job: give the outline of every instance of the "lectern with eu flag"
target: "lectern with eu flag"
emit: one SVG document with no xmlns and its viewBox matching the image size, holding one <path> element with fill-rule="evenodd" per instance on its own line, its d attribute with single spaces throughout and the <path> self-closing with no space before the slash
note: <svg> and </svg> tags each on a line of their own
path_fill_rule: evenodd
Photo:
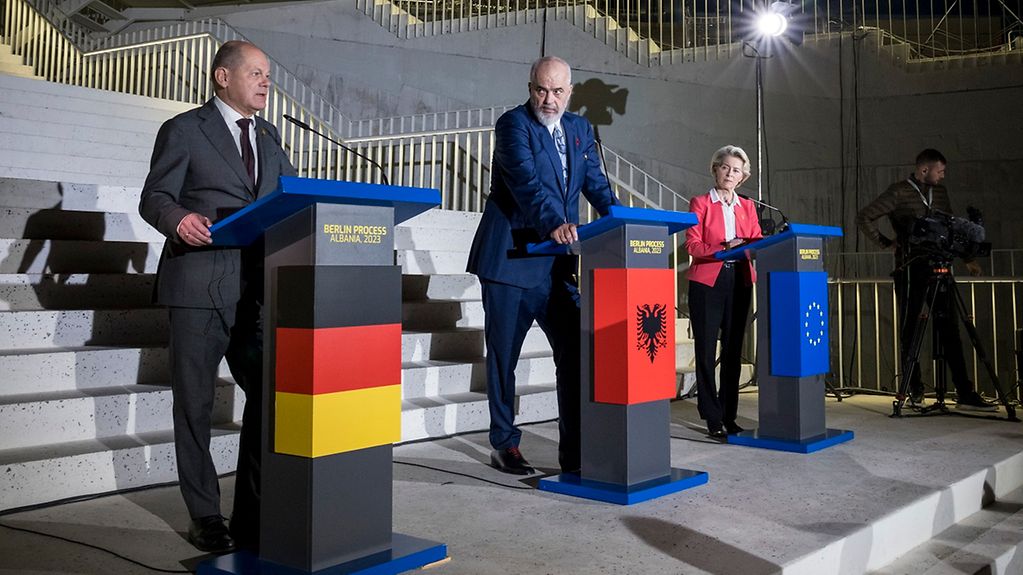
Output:
<svg viewBox="0 0 1023 575">
<path fill-rule="evenodd" d="M 809 453 L 852 439 L 853 432 L 827 428 L 825 422 L 825 392 L 824 377 L 829 371 L 829 318 L 827 276 L 823 266 L 823 243 L 826 238 L 842 236 L 841 228 L 793 223 L 783 232 L 716 255 L 721 259 L 744 258 L 747 251 L 755 251 L 758 271 L 757 294 L 757 350 L 758 354 L 757 375 L 759 399 L 759 428 L 728 436 L 728 443 L 795 452 Z"/>
<path fill-rule="evenodd" d="M 704 472 L 672 468 L 670 458 L 670 400 L 676 396 L 675 343 L 675 270 L 669 266 L 672 235 L 697 223 L 692 213 L 612 206 L 608 215 L 578 228 L 581 257 L 581 468 L 579 473 L 566 473 L 539 481 L 541 490 L 620 504 L 633 504 L 706 483 L 709 476 Z M 531 247 L 528 252 L 538 254 L 567 253 L 568 247 L 546 242 Z"/>
<path fill-rule="evenodd" d="M 289 177 L 281 177 L 279 189 L 213 225 L 213 246 L 243 246 L 262 240 L 265 260 L 263 421 L 261 487 L 262 500 L 259 556 L 240 551 L 200 565 L 199 573 L 299 574 L 304 572 L 398 574 L 446 558 L 446 545 L 392 532 L 392 444 L 400 439 L 401 395 L 401 271 L 393 257 L 394 225 L 440 204 L 437 190 Z"/>
</svg>

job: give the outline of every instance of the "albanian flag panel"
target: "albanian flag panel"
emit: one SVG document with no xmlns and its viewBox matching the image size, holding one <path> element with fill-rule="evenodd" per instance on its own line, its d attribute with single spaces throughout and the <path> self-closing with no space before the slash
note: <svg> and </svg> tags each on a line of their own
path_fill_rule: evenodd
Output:
<svg viewBox="0 0 1023 575">
<path fill-rule="evenodd" d="M 675 345 L 675 275 L 672 269 L 633 268 L 629 269 L 593 269 L 593 378 L 594 402 L 627 405 L 674 398 L 676 391 Z"/>
</svg>

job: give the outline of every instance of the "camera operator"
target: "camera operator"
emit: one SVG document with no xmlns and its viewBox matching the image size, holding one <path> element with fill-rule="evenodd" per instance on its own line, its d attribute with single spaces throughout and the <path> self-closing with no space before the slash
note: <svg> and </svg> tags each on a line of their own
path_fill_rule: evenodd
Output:
<svg viewBox="0 0 1023 575">
<path fill-rule="evenodd" d="M 884 247 L 894 249 L 896 265 L 893 275 L 900 315 L 903 319 L 900 337 L 903 358 L 924 307 L 928 281 L 933 272 L 932 259 L 928 257 L 914 257 L 909 241 L 917 220 L 934 212 L 952 213 L 948 190 L 941 183 L 945 176 L 947 161 L 939 151 L 925 148 L 917 157 L 914 172 L 906 179 L 892 184 L 876 199 L 859 211 L 856 224 L 865 236 Z M 957 409 L 980 411 L 996 411 L 997 407 L 987 402 L 975 391 L 969 379 L 955 314 L 931 313 L 932 329 L 937 330 L 957 394 Z M 910 401 L 915 404 L 922 404 L 923 390 L 919 368 L 913 374 L 909 387 Z M 878 230 L 877 221 L 883 216 L 887 216 L 896 235 L 894 239 L 887 237 Z M 939 292 L 933 305 L 935 309 L 952 310 L 949 292 Z M 971 259 L 964 258 L 964 262 L 971 275 L 978 276 L 981 272 L 980 265 Z"/>
</svg>

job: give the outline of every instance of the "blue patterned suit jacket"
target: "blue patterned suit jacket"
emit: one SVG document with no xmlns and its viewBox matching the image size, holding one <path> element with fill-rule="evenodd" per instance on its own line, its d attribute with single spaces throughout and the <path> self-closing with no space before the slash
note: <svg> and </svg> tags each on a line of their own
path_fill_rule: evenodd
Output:
<svg viewBox="0 0 1023 575">
<path fill-rule="evenodd" d="M 568 168 L 567 186 L 562 175 L 562 164 L 553 139 L 547 129 L 534 116 L 527 103 L 508 111 L 500 117 L 495 127 L 496 142 L 493 158 L 490 194 L 470 251 L 467 270 L 482 279 L 528 288 L 535 287 L 549 275 L 557 257 L 520 257 L 526 243 L 546 240 L 554 229 L 565 223 L 579 223 L 579 198 L 581 192 L 603 217 L 610 206 L 618 203 L 601 168 L 592 128 L 586 119 L 566 111 L 560 122 L 565 133 Z"/>
</svg>

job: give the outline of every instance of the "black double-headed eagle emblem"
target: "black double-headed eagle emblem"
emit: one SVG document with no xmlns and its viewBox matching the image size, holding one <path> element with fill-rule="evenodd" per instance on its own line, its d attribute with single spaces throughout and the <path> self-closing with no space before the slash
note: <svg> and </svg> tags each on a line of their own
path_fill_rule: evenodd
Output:
<svg viewBox="0 0 1023 575">
<path fill-rule="evenodd" d="M 637 317 L 637 349 L 644 351 L 652 363 L 660 349 L 667 346 L 667 307 L 663 304 L 654 304 L 652 308 L 649 304 L 637 305 L 636 311 Z"/>
</svg>

